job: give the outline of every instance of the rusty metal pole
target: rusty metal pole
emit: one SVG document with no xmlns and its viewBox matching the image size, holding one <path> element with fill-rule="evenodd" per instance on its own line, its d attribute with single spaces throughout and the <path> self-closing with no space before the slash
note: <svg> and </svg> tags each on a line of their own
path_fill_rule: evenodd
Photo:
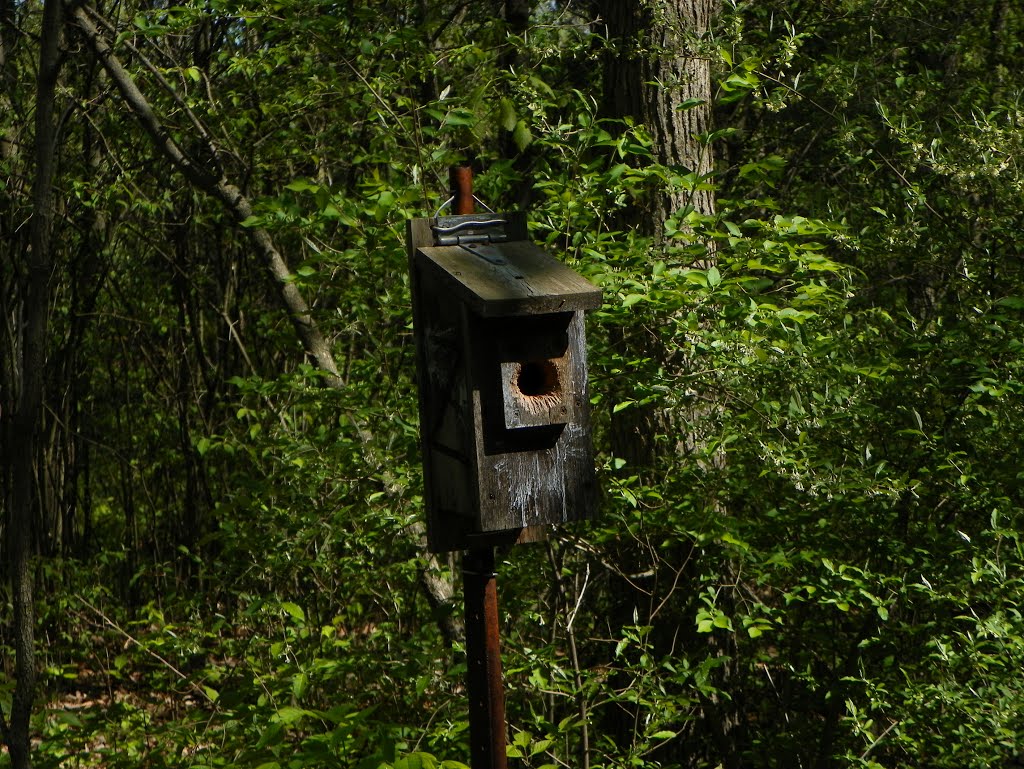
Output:
<svg viewBox="0 0 1024 769">
<path fill-rule="evenodd" d="M 501 661 L 494 549 L 490 547 L 471 548 L 464 553 L 462 561 L 467 665 L 467 690 L 468 694 L 471 753 L 470 769 L 507 769 L 505 709 Z M 465 215 L 474 213 L 473 180 L 472 170 L 468 165 L 450 168 L 450 182 L 453 214 Z"/>
<path fill-rule="evenodd" d="M 452 213 L 456 215 L 474 214 L 473 179 L 472 168 L 467 165 L 462 166 L 454 166 L 450 168 L 449 177 L 451 194 L 454 199 L 452 203 Z"/>
<path fill-rule="evenodd" d="M 463 572 L 466 627 L 467 679 L 472 769 L 507 769 L 505 710 L 500 649 L 494 549 L 489 546 L 467 550 L 464 554 L 462 565 Z"/>
</svg>

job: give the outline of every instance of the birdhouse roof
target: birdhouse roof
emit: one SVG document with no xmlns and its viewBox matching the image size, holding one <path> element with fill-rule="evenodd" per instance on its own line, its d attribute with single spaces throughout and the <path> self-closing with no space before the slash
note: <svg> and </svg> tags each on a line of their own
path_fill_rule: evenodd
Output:
<svg viewBox="0 0 1024 769">
<path fill-rule="evenodd" d="M 503 243 L 421 247 L 418 251 L 426 257 L 425 266 L 478 315 L 484 317 L 518 316 L 595 309 L 601 306 L 601 291 L 585 278 L 529 241 L 512 241 Z"/>
</svg>

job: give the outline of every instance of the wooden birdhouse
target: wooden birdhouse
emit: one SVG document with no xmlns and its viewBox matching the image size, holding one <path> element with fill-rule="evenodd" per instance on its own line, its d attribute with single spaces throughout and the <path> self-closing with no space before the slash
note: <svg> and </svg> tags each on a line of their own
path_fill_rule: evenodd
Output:
<svg viewBox="0 0 1024 769">
<path fill-rule="evenodd" d="M 536 539 L 536 527 L 591 517 L 595 495 L 595 476 L 590 432 L 584 311 L 601 306 L 601 290 L 527 240 L 525 218 L 520 214 L 478 214 L 414 220 L 409 223 L 408 236 L 419 382 L 421 430 L 429 547 L 436 552 Z"/>
</svg>

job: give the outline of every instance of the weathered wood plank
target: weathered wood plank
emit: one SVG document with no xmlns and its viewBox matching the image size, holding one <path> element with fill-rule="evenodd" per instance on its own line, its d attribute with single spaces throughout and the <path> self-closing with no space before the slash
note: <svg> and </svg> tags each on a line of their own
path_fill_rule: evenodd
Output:
<svg viewBox="0 0 1024 769">
<path fill-rule="evenodd" d="M 601 291 L 584 278 L 528 241 L 511 242 L 478 246 L 444 246 L 420 248 L 419 252 L 436 270 L 437 274 L 473 312 L 483 317 L 491 317 L 574 311 L 599 308 L 601 304 Z"/>
<path fill-rule="evenodd" d="M 591 442 L 583 312 L 572 313 L 568 328 L 568 347 L 565 354 L 568 381 L 572 383 L 572 392 L 565 395 L 572 399 L 573 415 L 566 423 L 512 430 L 506 429 L 502 395 L 494 376 L 494 361 L 500 354 L 479 357 L 473 379 L 473 403 L 475 419 L 481 527 L 496 529 L 566 523 L 592 517 L 596 500 L 596 479 Z M 491 321 L 474 326 L 475 345 L 484 345 L 495 337 Z"/>
</svg>

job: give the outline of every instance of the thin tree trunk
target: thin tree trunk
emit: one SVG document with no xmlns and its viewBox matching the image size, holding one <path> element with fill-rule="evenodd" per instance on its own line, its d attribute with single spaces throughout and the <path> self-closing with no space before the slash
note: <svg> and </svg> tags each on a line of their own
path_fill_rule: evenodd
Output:
<svg viewBox="0 0 1024 769">
<path fill-rule="evenodd" d="M 14 432 L 23 443 L 13 454 L 12 504 L 8 527 L 14 614 L 13 621 L 16 661 L 16 681 L 9 722 L 4 729 L 13 769 L 30 769 L 30 723 L 36 680 L 34 648 L 34 605 L 31 549 L 35 507 L 45 503 L 42 495 L 38 495 L 34 467 L 38 434 L 41 423 L 51 277 L 53 270 L 51 243 L 53 212 L 53 181 L 57 140 L 54 112 L 56 87 L 60 63 L 61 0 L 46 0 L 43 11 L 35 111 L 35 172 L 33 184 L 33 211 L 31 220 L 21 365 L 21 390 L 14 422 Z"/>
<path fill-rule="evenodd" d="M 533 188 L 532 181 L 529 177 L 529 169 L 534 157 L 534 151 L 529 146 L 521 150 L 516 144 L 513 130 L 503 130 L 500 135 L 500 152 L 502 158 L 511 160 L 516 182 L 514 199 L 519 208 L 524 209 L 528 207 Z M 517 38 L 526 38 L 533 6 L 532 0 L 503 0 L 500 4 L 508 35 Z M 510 73 L 522 71 L 523 62 L 518 43 L 507 39 L 500 61 L 500 67 Z"/>
<path fill-rule="evenodd" d="M 12 114 L 13 106 L 11 100 L 17 86 L 17 76 L 13 67 L 9 66 L 9 59 L 13 55 L 15 41 L 17 34 L 14 0 L 0 0 L 0 114 Z M 17 155 L 16 139 L 13 128 L 10 134 L 0 129 L 0 160 L 9 161 Z"/>
<path fill-rule="evenodd" d="M 66 393 L 65 418 L 60 426 L 64 448 L 66 475 L 61 507 L 65 521 L 63 527 L 65 538 L 61 545 L 62 555 L 83 554 L 88 546 L 83 535 L 88 508 L 89 486 L 79 481 L 87 478 L 86 468 L 89 443 L 86 433 L 91 430 L 82 405 L 89 391 L 93 374 L 92 367 L 85 365 L 83 344 L 92 321 L 97 300 L 106 278 L 105 254 L 109 239 L 109 225 L 107 213 L 99 207 L 89 207 L 82 211 L 79 228 L 81 239 L 67 276 L 70 286 L 70 325 L 61 356 L 61 391 Z M 82 130 L 82 156 L 89 183 L 101 185 L 106 167 L 98 131 L 86 120 Z M 94 94 L 103 89 L 104 73 L 99 70 L 86 80 L 86 92 Z"/>
</svg>

